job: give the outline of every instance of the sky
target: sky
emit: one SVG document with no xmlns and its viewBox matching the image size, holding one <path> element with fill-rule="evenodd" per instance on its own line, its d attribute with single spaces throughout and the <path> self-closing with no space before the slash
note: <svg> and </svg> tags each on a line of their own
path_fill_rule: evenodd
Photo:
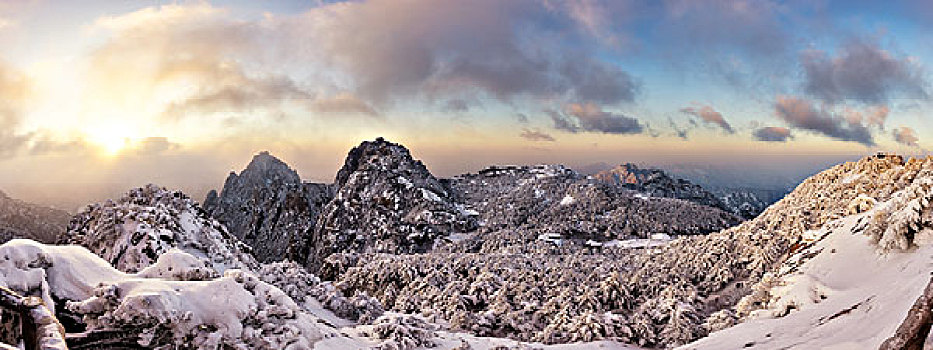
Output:
<svg viewBox="0 0 933 350">
<path fill-rule="evenodd" d="M 930 68 L 933 62 L 933 6 L 926 2 L 683 0 L 657 1 L 540 0 L 196 1 L 81 1 L 21 0 L 0 3 L 0 189 L 22 199 L 67 206 L 104 198 L 150 182 L 188 191 L 197 198 L 246 165 L 253 154 L 265 149 L 285 160 L 307 180 L 330 182 L 351 147 L 379 136 L 404 144 L 438 176 L 450 176 L 496 164 L 562 163 L 581 168 L 625 162 L 718 164 L 770 174 L 776 171 L 797 172 L 882 151 L 911 155 L 929 155 L 933 133 Z"/>
</svg>

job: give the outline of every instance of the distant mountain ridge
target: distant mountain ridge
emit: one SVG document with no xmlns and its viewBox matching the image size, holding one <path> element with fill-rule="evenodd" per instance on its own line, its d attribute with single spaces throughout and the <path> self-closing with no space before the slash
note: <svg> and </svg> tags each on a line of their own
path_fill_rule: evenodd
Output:
<svg viewBox="0 0 933 350">
<path fill-rule="evenodd" d="M 226 225 L 232 234 L 250 246 L 261 262 L 277 261 L 287 258 L 316 269 L 329 254 L 350 252 L 369 253 L 413 253 L 429 251 L 443 238 L 454 235 L 472 238 L 456 249 L 484 249 L 466 247 L 471 244 L 485 245 L 489 249 L 504 244 L 512 246 L 535 241 L 540 234 L 560 235 L 568 239 L 601 241 L 645 237 L 658 233 L 673 235 L 706 234 L 737 224 L 742 220 L 719 207 L 724 207 L 714 196 L 687 182 L 674 180 L 657 171 L 636 170 L 647 185 L 636 190 L 629 185 L 596 181 L 560 165 L 515 166 L 493 167 L 447 179 L 438 179 L 402 145 L 378 138 L 361 144 L 349 152 L 332 185 L 302 183 L 298 174 L 285 163 L 266 152 L 258 153 L 240 174 L 231 173 L 219 195 L 213 191 L 205 199 L 205 210 Z M 647 188 L 653 189 L 647 197 L 639 196 Z"/>
<path fill-rule="evenodd" d="M 780 198 L 771 195 L 766 198 L 761 198 L 762 191 L 739 189 L 727 189 L 714 194 L 714 190 L 705 188 L 688 180 L 673 177 L 663 170 L 650 168 L 643 168 L 631 163 L 624 163 L 613 168 L 593 173 L 593 177 L 599 180 L 620 185 L 627 188 L 638 191 L 650 196 L 681 199 L 707 206 L 718 208 L 747 219 L 753 218 L 759 214 L 769 205 Z"/>
<path fill-rule="evenodd" d="M 4 193 L 0 191 L 0 244 L 14 238 L 29 238 L 45 243 L 54 243 L 66 230 L 71 215 L 64 211 L 42 206 L 11 198 Z"/>
</svg>

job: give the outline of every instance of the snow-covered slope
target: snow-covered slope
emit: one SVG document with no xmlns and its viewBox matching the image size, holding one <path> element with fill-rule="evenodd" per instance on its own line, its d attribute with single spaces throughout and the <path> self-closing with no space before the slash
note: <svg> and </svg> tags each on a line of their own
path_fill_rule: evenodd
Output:
<svg viewBox="0 0 933 350">
<path fill-rule="evenodd" d="M 684 349 L 735 349 L 740 348 L 765 349 L 794 348 L 829 349 L 876 349 L 887 338 L 893 335 L 917 297 L 921 294 L 929 281 L 933 270 L 933 245 L 926 245 L 907 252 L 893 252 L 886 255 L 878 254 L 877 247 L 869 237 L 853 231 L 860 218 L 845 219 L 840 228 L 829 231 L 826 237 L 816 245 L 799 253 L 798 258 L 815 254 L 794 271 L 768 280 L 770 288 L 759 291 L 768 294 L 767 308 L 753 312 L 749 320 L 734 327 L 713 333 L 707 338 L 684 347 Z"/>
<path fill-rule="evenodd" d="M 853 200 L 841 216 L 818 229 L 807 231 L 802 235 L 798 251 L 765 276 L 753 288 L 753 292 L 736 305 L 735 313 L 746 321 L 736 326 L 714 333 L 709 337 L 683 348 L 692 349 L 761 348 L 875 349 L 895 332 L 915 302 L 930 282 L 933 270 L 933 159 L 910 161 L 881 172 L 875 179 L 892 184 L 908 184 L 888 196 L 880 196 L 856 186 L 859 196 Z M 861 173 L 841 178 L 842 183 L 854 183 L 871 174 Z"/>
<path fill-rule="evenodd" d="M 154 265 L 137 274 L 127 274 L 114 269 L 110 264 L 80 246 L 50 246 L 27 240 L 14 240 L 0 246 L 0 284 L 26 295 L 40 295 L 51 308 L 65 308 L 87 320 L 87 331 L 122 330 L 140 345 L 156 348 L 214 348 L 229 346 L 262 349 L 308 349 L 317 341 L 336 332 L 318 322 L 316 317 L 306 313 L 285 294 L 276 288 L 262 282 L 255 275 L 236 269 L 227 270 L 222 277 L 202 280 L 206 266 L 189 254 L 178 251 L 163 254 Z M 184 276 L 197 278 L 187 281 Z M 67 301 L 55 305 L 56 300 Z"/>
<path fill-rule="evenodd" d="M 67 233 L 60 241 L 65 244 L 76 244 L 86 247 L 122 271 L 135 272 L 154 263 L 159 256 L 173 248 L 177 248 L 209 262 L 213 269 L 222 272 L 228 268 L 236 268 L 254 270 L 259 265 L 249 252 L 249 248 L 230 236 L 218 221 L 208 216 L 195 202 L 179 191 L 171 191 L 153 184 L 130 191 L 120 199 L 91 205 L 73 218 Z"/>
</svg>

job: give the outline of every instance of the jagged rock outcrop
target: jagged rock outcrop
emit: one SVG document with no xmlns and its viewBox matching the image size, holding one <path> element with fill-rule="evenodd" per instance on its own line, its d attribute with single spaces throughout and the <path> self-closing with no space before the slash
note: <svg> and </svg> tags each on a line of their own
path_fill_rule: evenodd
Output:
<svg viewBox="0 0 933 350">
<path fill-rule="evenodd" d="M 53 243 L 65 232 L 71 215 L 64 211 L 37 205 L 11 198 L 0 191 L 0 244 L 15 238 L 27 238 L 46 243 Z"/>
<path fill-rule="evenodd" d="M 130 191 L 120 199 L 91 205 L 74 217 L 68 227 L 68 231 L 60 240 L 59 244 L 74 244 L 84 246 L 121 271 L 136 272 L 154 263 L 159 256 L 176 247 L 203 260 L 215 270 L 221 272 L 229 268 L 255 270 L 258 266 L 248 247 L 229 235 L 222 224 L 208 215 L 199 205 L 180 191 L 171 191 L 155 185 L 149 185 Z"/>
<path fill-rule="evenodd" d="M 313 242 L 308 250 L 296 249 L 294 255 L 297 261 L 304 261 L 313 269 L 320 265 L 322 259 L 335 252 L 362 252 L 411 253 L 427 251 L 433 244 L 435 239 L 452 233 L 471 231 L 476 227 L 475 219 L 463 211 L 453 200 L 454 195 L 435 178 L 420 161 L 413 159 L 408 149 L 403 146 L 379 138 L 374 141 L 367 141 L 350 151 L 336 178 L 336 196 L 323 210 L 314 230 L 306 236 L 306 241 Z"/>
<path fill-rule="evenodd" d="M 304 233 L 313 228 L 321 210 L 335 195 L 331 185 L 312 183 L 303 183 L 298 174 L 285 163 L 266 152 L 261 152 L 255 156 L 246 168 L 239 174 L 233 173 L 229 175 L 219 196 L 214 190 L 209 193 L 204 204 L 204 209 L 226 226 L 230 233 L 252 248 L 255 257 L 262 262 L 280 261 L 285 258 L 289 245 L 300 249 Z"/>
</svg>

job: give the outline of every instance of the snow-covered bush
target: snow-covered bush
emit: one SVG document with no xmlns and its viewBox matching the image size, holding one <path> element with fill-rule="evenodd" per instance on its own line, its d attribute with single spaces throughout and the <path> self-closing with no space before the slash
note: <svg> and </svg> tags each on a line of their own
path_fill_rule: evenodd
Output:
<svg viewBox="0 0 933 350">
<path fill-rule="evenodd" d="M 540 244 L 518 232 L 498 231 L 451 243 L 427 254 L 407 255 L 369 254 L 335 257 L 330 271 L 345 294 L 363 291 L 379 299 L 388 310 L 416 313 L 449 321 L 451 328 L 482 335 L 548 343 L 572 342 L 576 339 L 618 339 L 654 348 L 683 344 L 736 323 L 758 310 L 783 302 L 772 292 L 780 281 L 775 274 L 783 262 L 814 244 L 820 237 L 807 237 L 835 220 L 853 214 L 853 202 L 862 216 L 887 211 L 864 231 L 878 231 L 877 238 L 883 246 L 909 248 L 912 236 L 931 225 L 930 186 L 925 184 L 933 177 L 933 158 L 905 160 L 895 156 L 881 156 L 840 165 L 807 179 L 795 191 L 756 218 L 721 232 L 705 236 L 683 237 L 651 249 L 592 249 L 571 245 Z M 528 215 L 485 217 L 486 225 L 493 225 L 498 220 L 526 220 Z M 500 212 L 521 214 L 501 202 Z M 566 217 L 567 223 L 578 222 L 584 218 Z M 532 197 L 542 186 L 527 189 Z M 487 177 L 469 180 L 491 182 Z M 576 202 L 561 208 L 580 204 L 581 194 Z M 887 203 L 901 203 L 886 209 Z"/>
<path fill-rule="evenodd" d="M 371 338 L 382 341 L 371 349 L 377 350 L 410 350 L 422 348 L 429 348 L 437 346 L 432 338 L 436 338 L 435 327 L 429 323 L 417 317 L 406 315 L 396 315 L 381 316 L 373 322 Z"/>
</svg>

